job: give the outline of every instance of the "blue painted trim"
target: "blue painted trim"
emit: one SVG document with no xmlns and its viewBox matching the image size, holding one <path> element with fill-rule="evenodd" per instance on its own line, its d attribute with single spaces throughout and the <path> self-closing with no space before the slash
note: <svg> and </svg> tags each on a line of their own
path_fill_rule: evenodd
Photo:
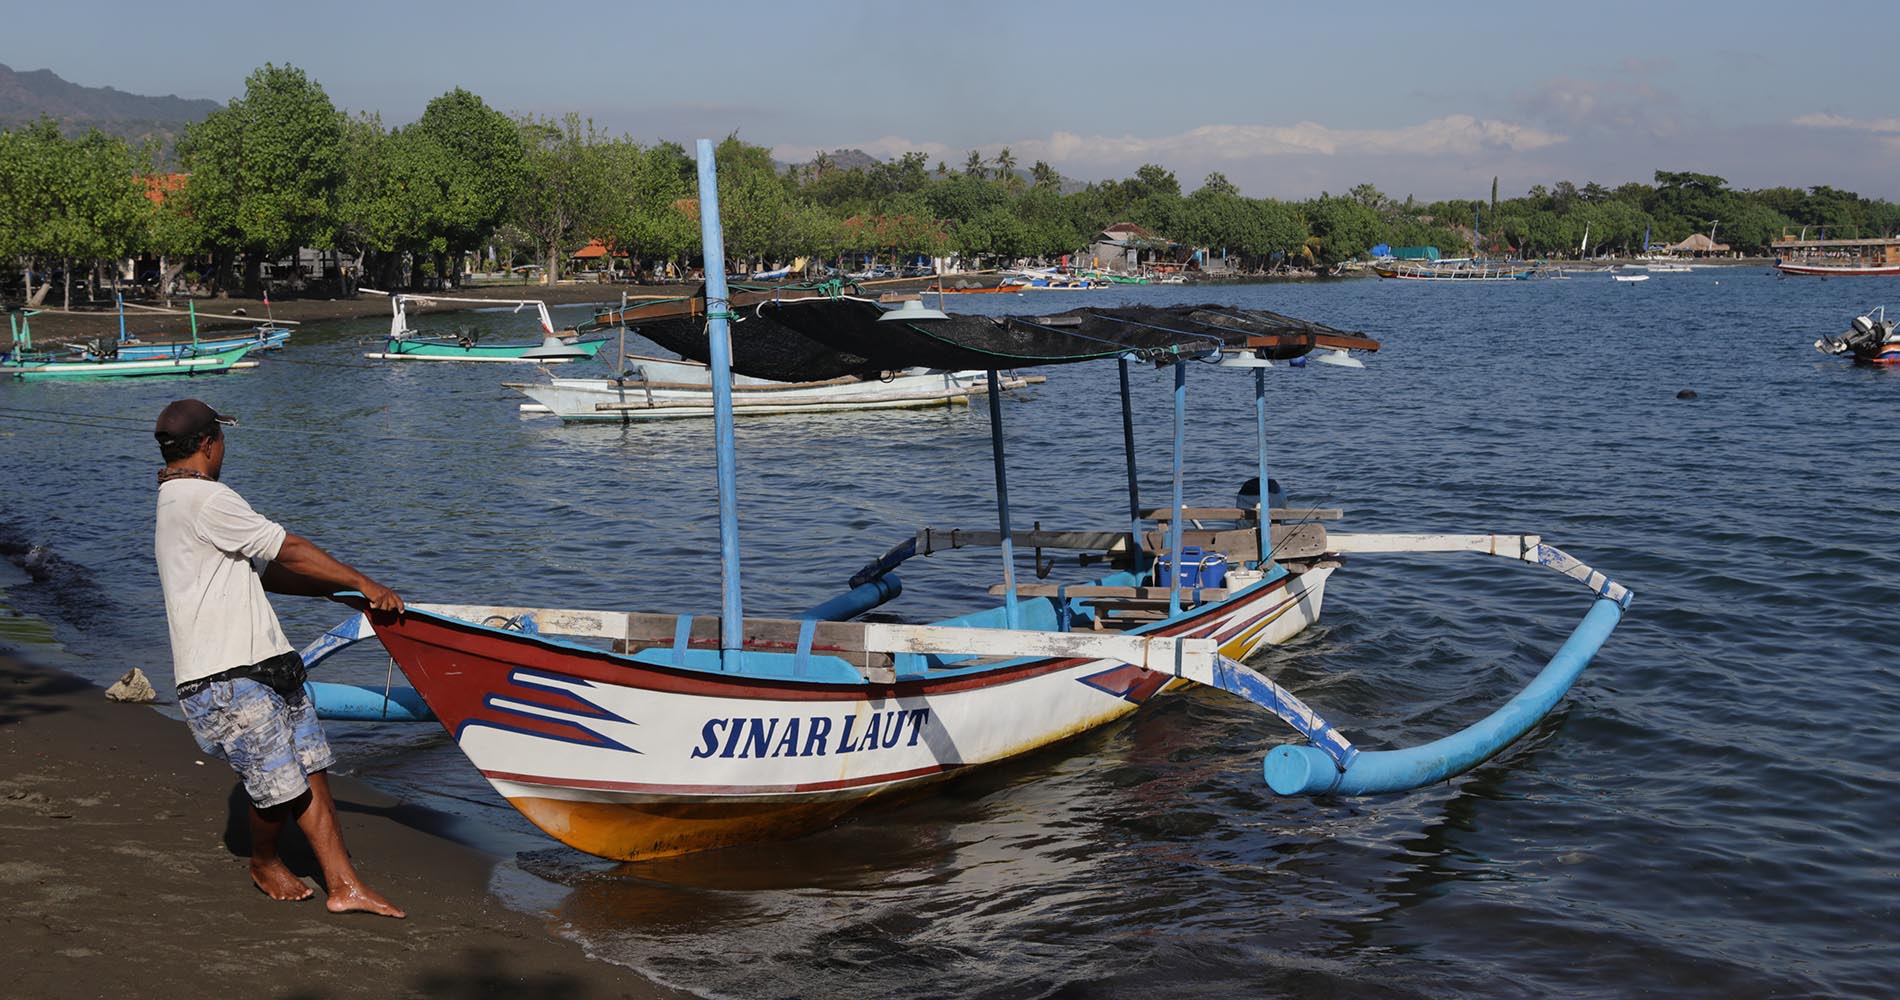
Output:
<svg viewBox="0 0 1900 1000">
<path fill-rule="evenodd" d="M 1600 597 L 1544 668 L 1517 696 L 1487 717 L 1457 733 L 1420 746 L 1397 750 L 1363 752 L 1343 771 L 1335 767 L 1333 759 L 1315 747 L 1284 745 L 1271 750 L 1262 765 L 1267 784 L 1280 795 L 1319 794 L 1363 795 L 1402 792 L 1449 779 L 1488 760 L 1526 733 L 1554 708 L 1620 621 L 1624 609 L 1615 600 Z"/>
<path fill-rule="evenodd" d="M 806 618 L 801 623 L 794 656 L 793 671 L 794 676 L 803 677 L 809 670 L 811 649 L 819 619 L 815 618 Z"/>
<path fill-rule="evenodd" d="M 672 654 L 673 664 L 677 666 L 685 666 L 687 654 L 690 650 L 690 632 L 693 615 L 681 614 L 677 619 Z"/>
<path fill-rule="evenodd" d="M 743 612 L 736 484 L 736 455 L 731 388 L 730 330 L 727 315 L 730 303 L 723 251 L 714 148 L 709 139 L 697 140 L 699 194 L 708 322 L 709 364 L 711 369 L 714 404 L 722 582 L 721 655 L 743 652 Z"/>
</svg>

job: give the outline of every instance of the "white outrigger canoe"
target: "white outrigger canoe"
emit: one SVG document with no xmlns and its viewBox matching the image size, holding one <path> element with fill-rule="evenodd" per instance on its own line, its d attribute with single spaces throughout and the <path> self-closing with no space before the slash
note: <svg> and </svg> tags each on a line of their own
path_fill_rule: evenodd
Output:
<svg viewBox="0 0 1900 1000">
<path fill-rule="evenodd" d="M 723 272 L 711 267 L 708 282 L 721 532 L 722 602 L 718 614 L 695 615 L 458 604 L 413 604 L 403 616 L 357 616 L 305 650 L 307 663 L 374 632 L 413 689 L 312 685 L 320 713 L 332 718 L 437 719 L 496 791 L 553 838 L 592 854 L 630 861 L 797 835 L 824 827 L 859 804 L 1020 756 L 1129 714 L 1172 685 L 1199 683 L 1251 701 L 1291 727 L 1298 739 L 1267 754 L 1265 781 L 1279 794 L 1375 794 L 1407 790 L 1456 776 L 1500 752 L 1551 711 L 1619 621 L 1631 598 L 1626 589 L 1531 534 L 1330 534 L 1317 522 L 1339 518 L 1339 511 L 1292 512 L 1265 504 L 1203 509 L 1185 505 L 1183 458 L 1189 359 L 1215 360 L 1253 373 L 1259 483 L 1268 479 L 1266 368 L 1296 356 L 1361 368 L 1346 352 L 1377 350 L 1376 341 L 1276 314 L 1211 307 L 1084 309 L 1057 316 L 883 320 L 884 308 L 861 299 L 808 300 L 783 307 L 778 320 L 862 357 L 985 371 L 995 460 L 998 523 L 991 529 L 924 527 L 857 572 L 844 593 L 791 619 L 746 618 L 740 579 L 736 471 Z M 1245 660 L 1263 646 L 1286 641 L 1319 619 L 1329 581 L 1345 556 L 1397 552 L 1481 555 L 1556 570 L 1591 593 L 1584 618 L 1531 684 L 1491 715 L 1455 734 L 1408 749 L 1365 750 Z M 1009 505 L 997 372 L 1028 356 L 1068 361 L 1107 357 L 1119 362 L 1129 505 L 1106 530 L 1059 531 L 1015 528 Z M 973 548 L 1001 550 L 1000 604 L 929 625 L 855 620 L 903 592 L 895 571 L 906 560 Z M 1138 492 L 1128 371 L 1141 360 L 1172 368 L 1175 390 L 1173 490 L 1167 507 L 1145 507 Z M 1018 582 L 1016 547 L 1061 554 L 1057 566 L 1101 566 L 1079 579 Z M 711 143 L 699 143 L 705 259 L 722 259 Z M 749 371 L 755 378 L 796 375 L 795 367 Z"/>
<path fill-rule="evenodd" d="M 520 406 L 523 413 L 550 413 L 564 422 L 604 422 L 621 423 L 665 419 L 713 417 L 715 406 L 710 366 L 698 362 L 631 355 L 629 368 L 616 378 L 551 378 L 543 383 L 503 383 L 534 401 Z M 799 382 L 781 382 L 739 375 L 733 377 L 732 404 L 736 415 L 762 415 L 915 408 L 968 404 L 970 395 L 987 391 L 985 373 L 978 371 L 948 372 L 916 367 L 881 379 L 848 376 Z M 1005 379 L 1005 390 L 1026 385 L 1023 379 Z"/>
</svg>

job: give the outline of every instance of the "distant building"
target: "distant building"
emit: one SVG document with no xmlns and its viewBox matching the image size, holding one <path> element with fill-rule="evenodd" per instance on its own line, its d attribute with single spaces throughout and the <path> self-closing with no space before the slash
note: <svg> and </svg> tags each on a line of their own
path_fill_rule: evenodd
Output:
<svg viewBox="0 0 1900 1000">
<path fill-rule="evenodd" d="M 1172 263 L 1174 258 L 1171 242 L 1132 222 L 1122 222 L 1106 227 L 1091 243 L 1086 252 L 1092 266 L 1116 272 L 1135 272 L 1141 270 L 1145 261 L 1165 260 Z"/>
</svg>

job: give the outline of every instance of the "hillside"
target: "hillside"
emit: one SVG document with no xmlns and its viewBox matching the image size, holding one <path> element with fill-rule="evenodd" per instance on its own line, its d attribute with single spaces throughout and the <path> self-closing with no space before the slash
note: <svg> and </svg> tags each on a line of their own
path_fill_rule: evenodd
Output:
<svg viewBox="0 0 1900 1000">
<path fill-rule="evenodd" d="M 44 114 L 58 122 L 65 133 L 74 136 L 92 127 L 135 143 L 150 139 L 156 140 L 167 155 L 186 124 L 199 121 L 221 105 L 216 101 L 132 94 L 109 87 L 89 87 L 66 81 L 48 69 L 20 72 L 0 63 L 0 128 L 11 128 L 33 122 Z"/>
</svg>

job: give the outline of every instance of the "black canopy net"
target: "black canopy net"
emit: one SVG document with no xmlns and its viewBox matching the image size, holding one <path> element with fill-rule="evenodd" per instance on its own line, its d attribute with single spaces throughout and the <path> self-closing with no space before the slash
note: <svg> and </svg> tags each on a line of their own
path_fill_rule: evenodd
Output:
<svg viewBox="0 0 1900 1000">
<path fill-rule="evenodd" d="M 1157 307 L 1080 308 L 1050 315 L 913 317 L 862 298 L 821 296 L 768 302 L 736 310 L 731 321 L 732 369 L 739 374 L 783 382 L 818 381 L 846 376 L 873 377 L 881 372 L 923 367 L 951 370 L 996 370 L 1131 356 L 1159 363 L 1247 348 L 1273 360 L 1301 356 L 1319 346 L 1377 349 L 1377 343 L 1336 328 L 1264 310 L 1246 310 L 1216 305 Z M 640 323 L 639 333 L 692 360 L 709 361 L 705 320 L 699 316 Z"/>
</svg>

